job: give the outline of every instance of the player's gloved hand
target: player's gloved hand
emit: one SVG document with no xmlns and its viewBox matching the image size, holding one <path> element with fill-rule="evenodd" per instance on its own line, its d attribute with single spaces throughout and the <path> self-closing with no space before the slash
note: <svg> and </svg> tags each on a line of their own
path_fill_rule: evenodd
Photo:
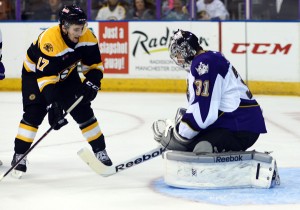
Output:
<svg viewBox="0 0 300 210">
<path fill-rule="evenodd" d="M 82 85 L 76 95 L 78 97 L 80 97 L 82 95 L 84 96 L 83 100 L 86 102 L 90 102 L 90 101 L 94 100 L 100 88 L 101 83 L 99 83 L 99 85 L 94 84 L 90 81 L 88 80 L 84 80 L 84 83 L 83 81 Z"/>
<path fill-rule="evenodd" d="M 5 69 L 3 64 L 0 60 L 0 80 L 3 80 L 5 77 Z"/>
<path fill-rule="evenodd" d="M 170 120 L 158 120 L 153 123 L 152 127 L 154 135 L 154 139 L 164 147 L 167 149 L 171 150 L 186 151 L 187 149 L 186 145 L 188 142 L 188 140 L 184 138 L 179 135 L 174 124 L 175 123 Z"/>
<path fill-rule="evenodd" d="M 58 130 L 65 125 L 69 123 L 68 122 L 63 116 L 63 112 L 64 112 L 62 107 L 59 103 L 55 102 L 52 103 L 52 104 L 47 107 L 48 113 L 48 120 L 50 125 L 55 127 L 53 127 L 54 130 Z"/>
<path fill-rule="evenodd" d="M 168 119 L 161 119 L 156 121 L 152 124 L 152 128 L 154 136 L 154 140 L 158 142 L 159 144 L 161 141 L 161 139 L 164 134 L 165 136 L 165 131 L 168 130 L 169 127 L 174 127 L 174 122 L 172 120 Z"/>
<path fill-rule="evenodd" d="M 169 128 L 161 138 L 161 142 L 160 142 L 162 146 L 163 146 L 167 149 L 172 150 L 183 151 L 187 151 L 187 147 L 183 144 L 186 143 L 186 140 L 177 133 L 176 127 L 169 127 Z"/>
</svg>

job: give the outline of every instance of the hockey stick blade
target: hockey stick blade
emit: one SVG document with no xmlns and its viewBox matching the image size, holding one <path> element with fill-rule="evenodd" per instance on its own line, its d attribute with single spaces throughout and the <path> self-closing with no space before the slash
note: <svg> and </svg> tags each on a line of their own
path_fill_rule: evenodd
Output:
<svg viewBox="0 0 300 210">
<path fill-rule="evenodd" d="M 140 155 L 134 157 L 118 164 L 110 166 L 107 166 L 102 163 L 95 156 L 89 149 L 85 148 L 82 149 L 77 153 L 84 162 L 94 171 L 98 174 L 104 177 L 107 177 L 123 171 L 126 169 L 131 168 L 134 166 L 138 165 L 148 160 L 152 159 L 161 155 L 165 150 L 165 148 L 161 146 L 159 146 L 151 150 Z"/>
<path fill-rule="evenodd" d="M 111 173 L 111 167 L 105 165 L 95 157 L 95 155 L 87 148 L 82 148 L 82 149 L 77 152 L 77 153 L 82 160 L 93 170 L 98 174 L 102 175 L 106 173 Z"/>
</svg>

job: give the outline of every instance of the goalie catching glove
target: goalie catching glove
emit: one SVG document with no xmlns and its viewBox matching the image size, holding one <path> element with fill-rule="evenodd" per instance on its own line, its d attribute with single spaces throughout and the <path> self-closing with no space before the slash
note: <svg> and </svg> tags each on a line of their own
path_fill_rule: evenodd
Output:
<svg viewBox="0 0 300 210">
<path fill-rule="evenodd" d="M 68 124 L 68 121 L 63 117 L 64 113 L 62 106 L 57 102 L 53 102 L 52 104 L 47 107 L 48 115 L 48 120 L 51 127 L 52 125 L 54 130 L 58 130 L 65 125 Z"/>
<path fill-rule="evenodd" d="M 182 116 L 185 112 L 185 109 L 179 108 L 176 115 L 174 123 L 172 120 L 166 119 L 168 120 L 158 120 L 153 123 L 152 127 L 154 135 L 154 139 L 167 149 L 172 150 L 187 151 L 187 147 L 186 146 L 190 141 L 179 134 L 177 128 L 181 120 Z"/>
</svg>

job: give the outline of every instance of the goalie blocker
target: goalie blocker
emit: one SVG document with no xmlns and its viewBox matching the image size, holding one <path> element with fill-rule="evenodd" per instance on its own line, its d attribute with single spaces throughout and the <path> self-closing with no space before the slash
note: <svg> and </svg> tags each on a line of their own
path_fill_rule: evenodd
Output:
<svg viewBox="0 0 300 210">
<path fill-rule="evenodd" d="M 169 150 L 163 154 L 164 164 L 164 180 L 166 184 L 174 187 L 196 189 L 212 189 L 235 188 L 246 188 L 250 187 L 259 188 L 270 188 L 280 184 L 280 180 L 276 164 L 276 160 L 267 153 L 262 153 L 254 151 L 217 153 L 212 153 L 201 155 L 197 155 L 191 152 L 182 152 Z"/>
</svg>

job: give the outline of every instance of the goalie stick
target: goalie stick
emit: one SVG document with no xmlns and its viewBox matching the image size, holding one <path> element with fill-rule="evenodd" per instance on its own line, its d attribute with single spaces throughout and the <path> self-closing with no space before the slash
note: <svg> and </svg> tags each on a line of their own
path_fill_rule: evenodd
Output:
<svg viewBox="0 0 300 210">
<path fill-rule="evenodd" d="M 56 123 L 52 125 L 31 147 L 24 153 L 20 159 L 15 162 L 9 169 L 9 170 L 2 175 L 1 174 L 0 181 L 10 173 L 25 157 L 41 142 L 50 132 L 54 128 L 57 123 Z M 80 96 L 70 107 L 65 113 L 64 112 L 63 118 L 75 108 L 82 100 L 84 96 Z M 19 176 L 19 179 L 22 175 L 22 173 L 15 173 L 15 176 Z"/>
<path fill-rule="evenodd" d="M 82 160 L 94 171 L 98 174 L 105 177 L 110 176 L 123 171 L 127 169 L 142 163 L 146 161 L 154 158 L 157 157 L 162 154 L 165 150 L 166 149 L 162 146 L 158 146 L 158 147 L 139 155 L 129 159 L 125 161 L 115 165 L 109 166 L 104 165 L 101 161 L 98 160 L 95 156 L 89 149 L 85 148 L 83 148 L 77 152 L 77 153 Z"/>
</svg>

